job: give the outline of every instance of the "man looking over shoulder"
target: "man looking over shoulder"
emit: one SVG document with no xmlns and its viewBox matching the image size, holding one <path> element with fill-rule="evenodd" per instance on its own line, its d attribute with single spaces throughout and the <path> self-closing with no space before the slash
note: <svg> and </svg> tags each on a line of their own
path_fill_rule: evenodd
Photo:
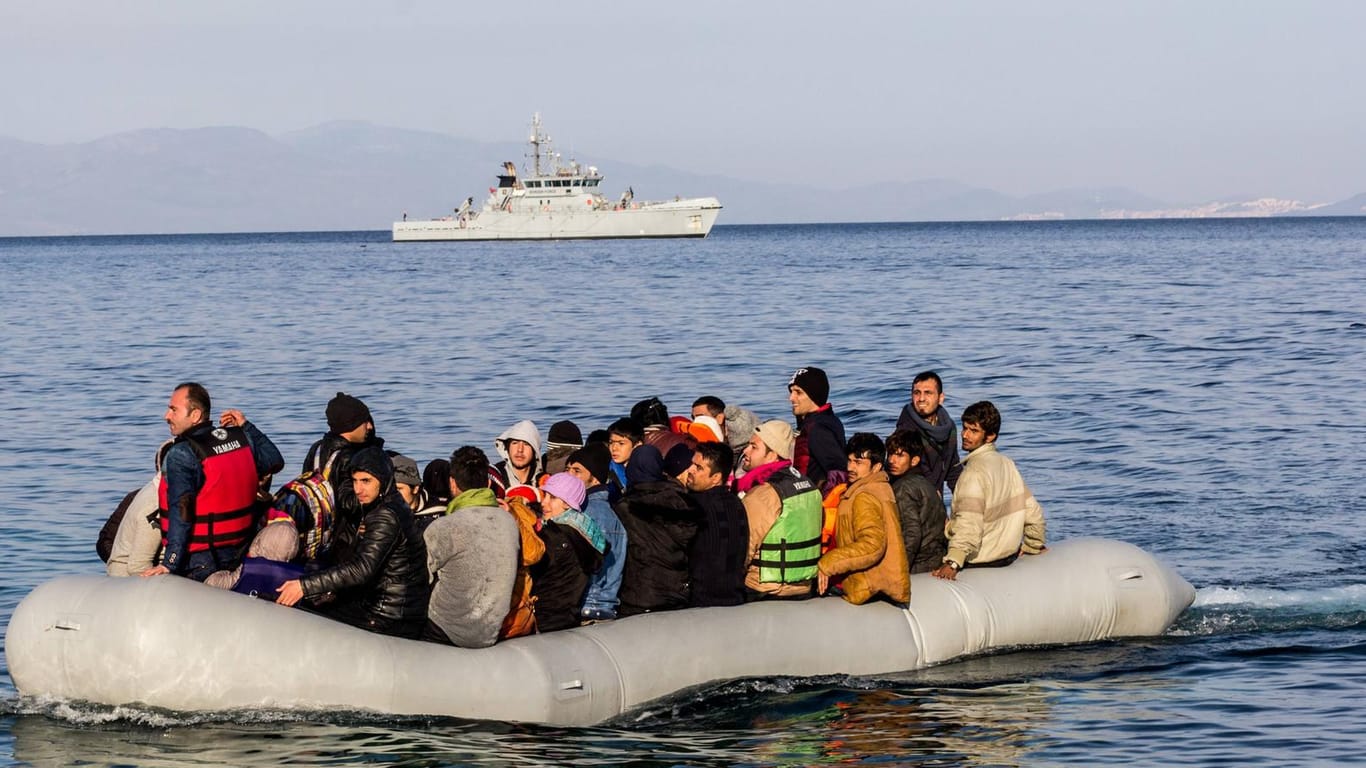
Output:
<svg viewBox="0 0 1366 768">
<path fill-rule="evenodd" d="M 913 380 L 910 402 L 904 406 L 896 424 L 896 431 L 912 431 L 920 433 L 925 441 L 924 465 L 920 470 L 935 490 L 942 496 L 945 483 L 952 492 L 962 469 L 959 459 L 955 424 L 943 405 L 944 395 L 942 381 L 938 374 L 932 370 L 918 373 Z"/>
<path fill-rule="evenodd" d="M 186 382 L 174 388 L 164 417 L 175 440 L 165 456 L 158 495 L 163 552 L 162 563 L 142 572 L 142 577 L 171 573 L 202 581 L 215 571 L 236 568 L 254 531 L 254 507 L 262 479 L 282 470 L 284 461 L 275 445 L 237 410 L 225 411 L 216 429 L 210 421 L 211 400 L 206 389 L 198 383 Z"/>
<path fill-rule="evenodd" d="M 948 534 L 948 551 L 941 566 L 932 573 L 939 578 L 953 580 L 963 567 L 1002 567 L 1010 564 L 1021 554 L 1038 554 L 1045 551 L 1045 523 L 1042 509 L 1020 475 L 1013 461 L 998 452 L 996 445 L 1001 423 L 1000 413 L 990 401 L 983 401 L 969 405 L 962 415 L 962 448 L 969 453 L 952 498 Z"/>
</svg>

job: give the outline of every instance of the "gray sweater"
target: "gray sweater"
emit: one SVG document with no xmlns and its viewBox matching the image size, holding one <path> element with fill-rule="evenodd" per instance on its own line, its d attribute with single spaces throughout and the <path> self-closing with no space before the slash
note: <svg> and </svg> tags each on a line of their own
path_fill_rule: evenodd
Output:
<svg viewBox="0 0 1366 768">
<path fill-rule="evenodd" d="M 518 569 L 520 540 L 517 524 L 510 513 L 498 507 L 463 507 L 434 521 L 424 532 L 428 558 L 428 573 L 433 582 L 427 617 L 441 629 L 456 647 L 491 647 L 497 640 L 502 623 L 509 610 L 515 577 Z"/>
</svg>

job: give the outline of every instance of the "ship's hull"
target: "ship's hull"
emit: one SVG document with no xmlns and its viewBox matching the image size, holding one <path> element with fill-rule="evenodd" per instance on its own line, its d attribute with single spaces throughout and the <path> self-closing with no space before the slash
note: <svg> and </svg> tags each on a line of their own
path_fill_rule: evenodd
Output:
<svg viewBox="0 0 1366 768">
<path fill-rule="evenodd" d="M 394 222 L 392 233 L 394 242 L 439 241 L 539 240 L 707 237 L 722 207 L 716 198 L 695 198 L 684 200 L 645 204 L 620 209 L 594 210 L 559 209 L 547 211 L 483 211 L 462 221 L 456 218 L 422 221 Z"/>
</svg>

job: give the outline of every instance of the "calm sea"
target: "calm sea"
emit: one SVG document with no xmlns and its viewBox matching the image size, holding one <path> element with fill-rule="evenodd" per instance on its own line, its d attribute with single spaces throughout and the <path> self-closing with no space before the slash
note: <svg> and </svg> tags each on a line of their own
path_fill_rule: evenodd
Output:
<svg viewBox="0 0 1366 768">
<path fill-rule="evenodd" d="M 601 428 L 652 394 L 683 413 L 698 394 L 715 394 L 769 417 L 788 417 L 785 384 L 793 368 L 815 363 L 831 373 L 833 402 L 850 430 L 890 431 L 916 371 L 934 367 L 944 376 L 950 410 L 991 398 L 1005 414 L 1000 447 L 1015 458 L 1046 510 L 1052 539 L 1094 535 L 1125 539 L 1159 554 L 1198 587 L 1197 603 L 1164 638 L 995 656 L 888 679 L 761 680 L 731 683 L 654 706 L 603 728 L 569 729 L 435 719 L 382 719 L 346 713 L 220 718 L 18 699 L 5 669 L 0 676 L 0 760 L 39 765 L 756 765 L 1327 765 L 1361 761 L 1366 749 L 1366 487 L 1359 443 L 1366 430 L 1366 219 L 718 227 L 706 241 L 392 245 L 384 232 L 0 240 L 0 468 L 6 507 L 0 519 L 0 625 L 31 587 L 57 574 L 102 572 L 92 542 L 115 502 L 150 476 L 169 389 L 183 379 L 204 381 L 218 409 L 237 406 L 273 437 L 292 465 L 324 429 L 323 405 L 339 389 L 365 398 L 390 445 L 425 462 L 465 443 L 491 449 L 494 435 L 521 418 Z M 280 663 L 281 648 L 261 647 L 262 662 Z"/>
</svg>

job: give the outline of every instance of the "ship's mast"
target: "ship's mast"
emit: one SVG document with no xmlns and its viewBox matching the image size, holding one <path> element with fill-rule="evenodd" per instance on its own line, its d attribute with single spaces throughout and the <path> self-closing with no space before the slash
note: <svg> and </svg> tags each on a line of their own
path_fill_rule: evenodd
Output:
<svg viewBox="0 0 1366 768">
<path fill-rule="evenodd" d="M 549 138 L 543 135 L 541 121 L 539 113 L 534 113 L 533 118 L 531 135 L 529 141 L 533 151 L 533 167 L 534 177 L 539 177 L 543 175 L 541 167 L 542 145 L 545 144 L 547 155 L 549 151 Z"/>
</svg>

